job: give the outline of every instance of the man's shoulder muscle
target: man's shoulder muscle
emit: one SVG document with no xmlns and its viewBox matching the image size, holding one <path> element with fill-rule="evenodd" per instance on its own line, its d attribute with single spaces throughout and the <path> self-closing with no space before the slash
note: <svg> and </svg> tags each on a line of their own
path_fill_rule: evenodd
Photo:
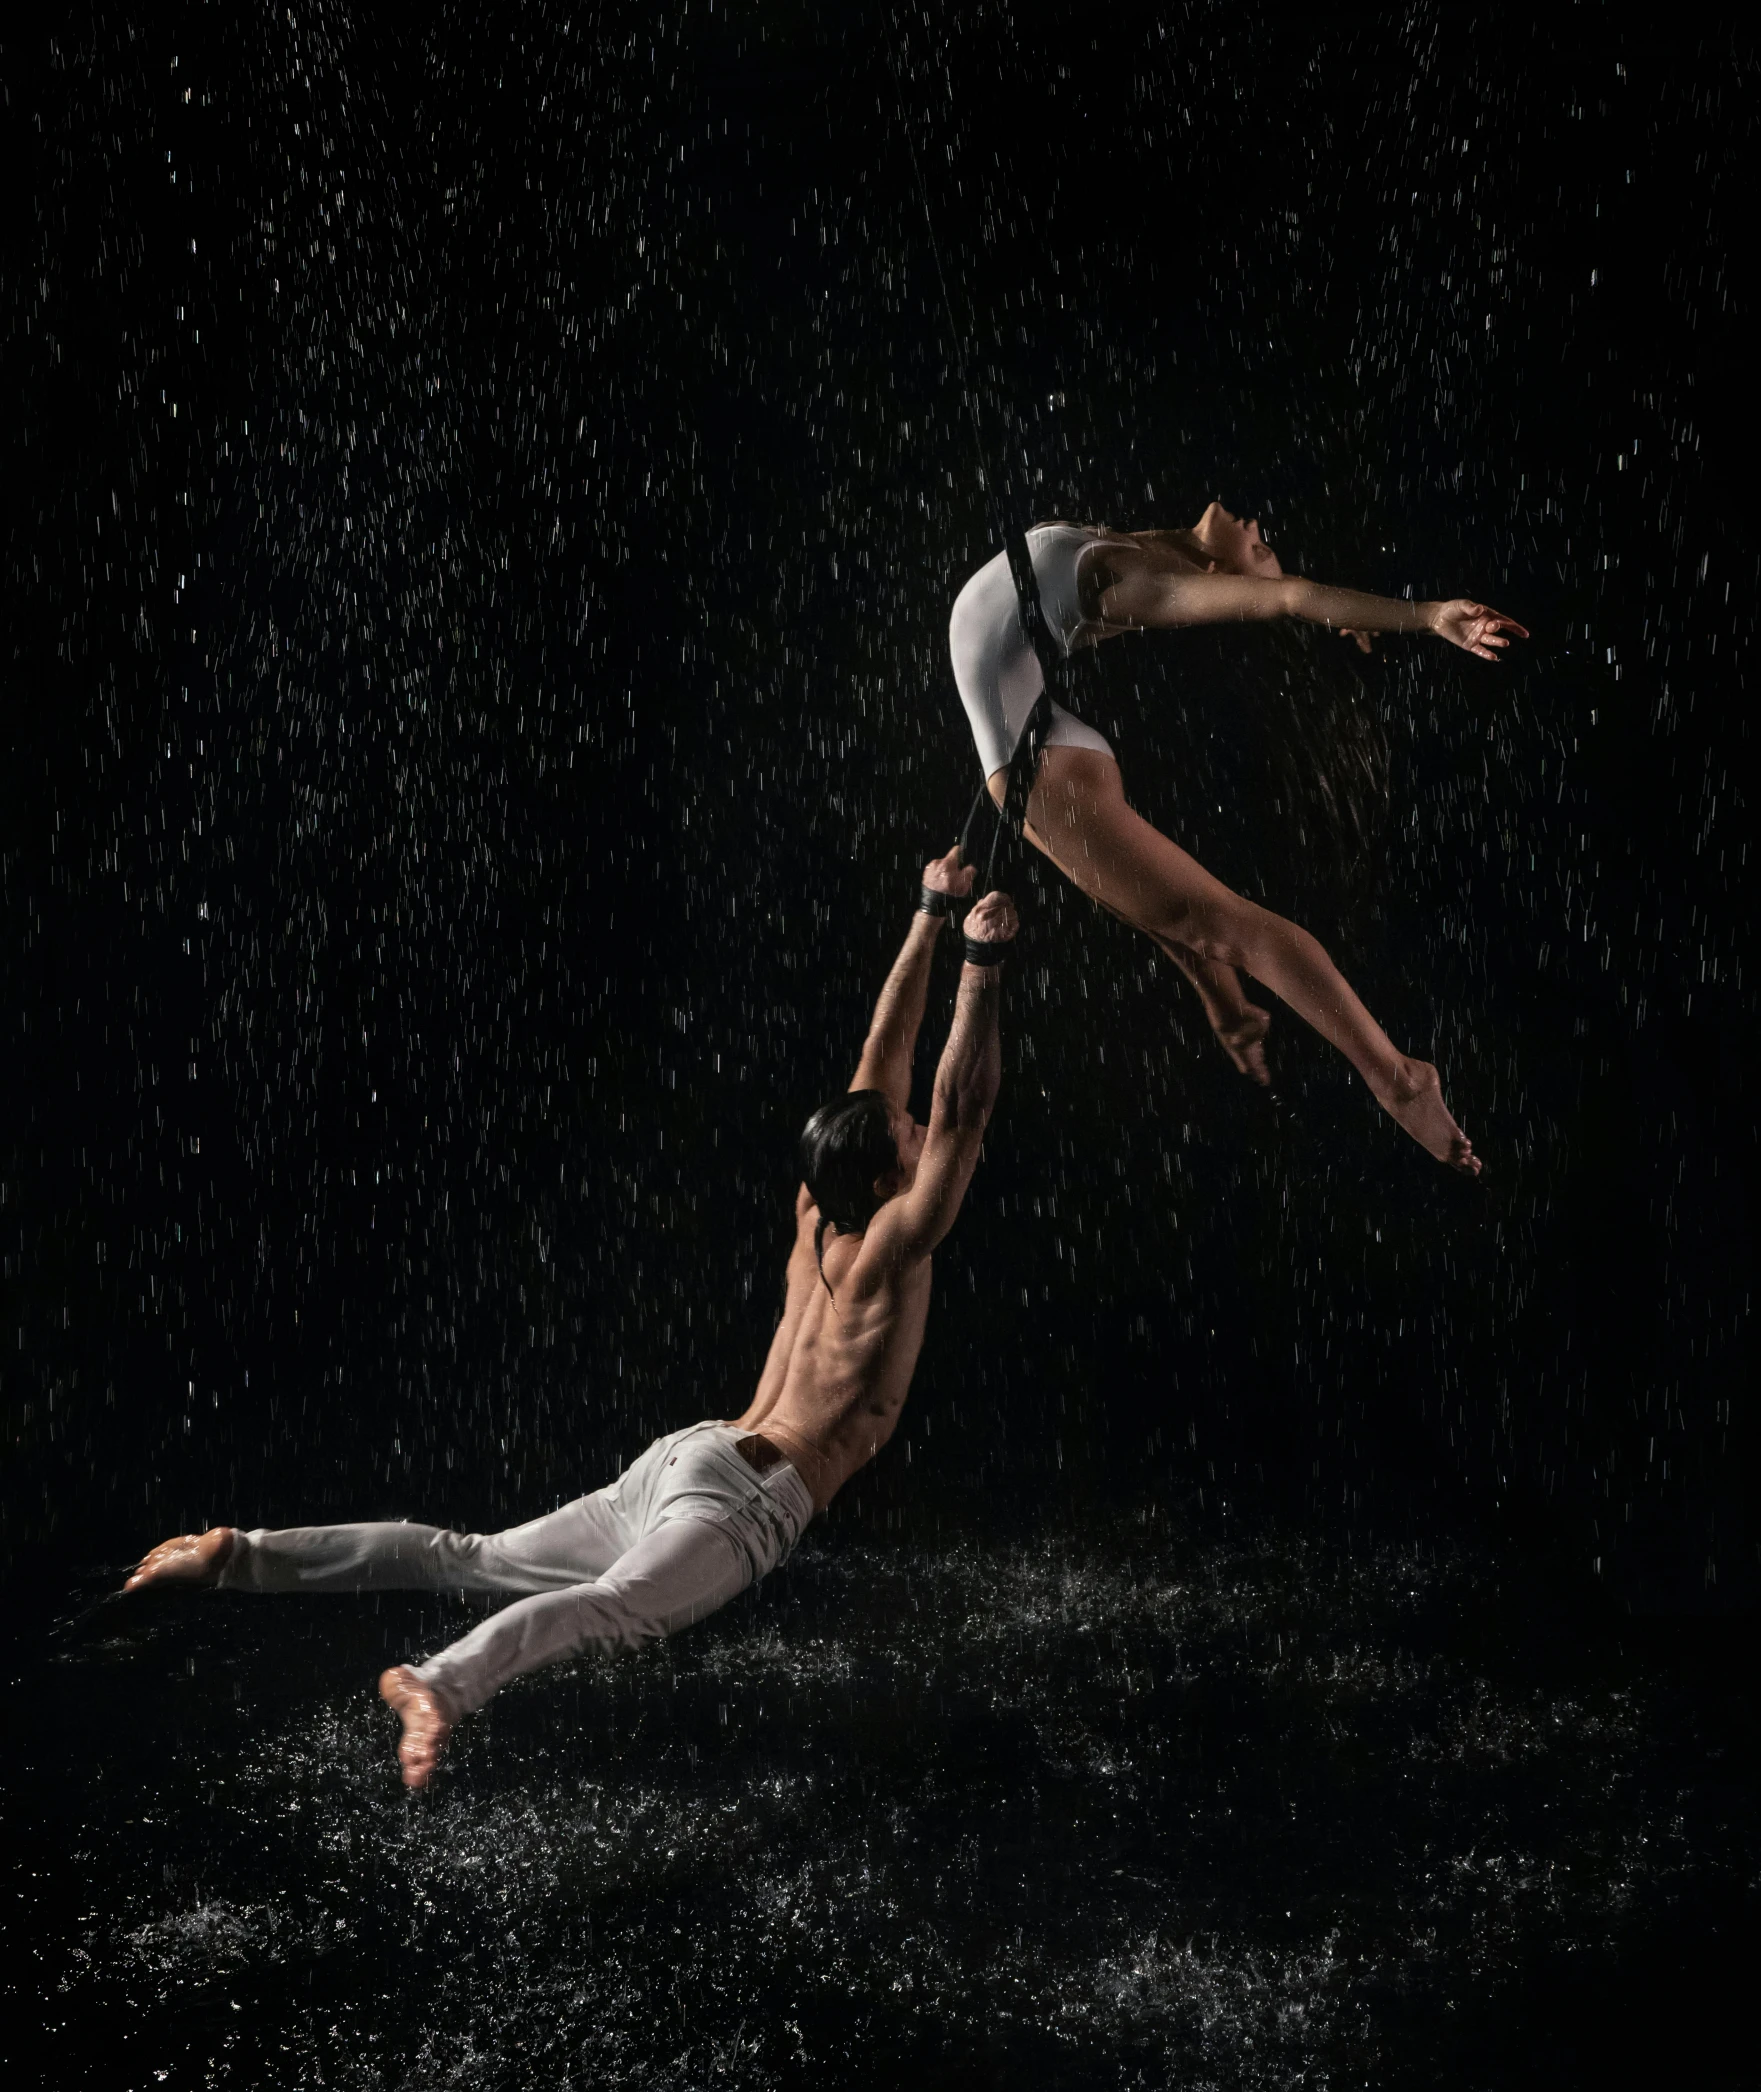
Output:
<svg viewBox="0 0 1761 2092">
<path fill-rule="evenodd" d="M 907 1197 L 902 1195 L 885 1203 L 871 1219 L 850 1277 L 862 1286 L 877 1289 L 902 1283 L 912 1271 L 928 1266 L 932 1251 L 921 1246 L 916 1239 Z"/>
<path fill-rule="evenodd" d="M 819 1209 L 803 1184 L 797 1197 L 795 1212 L 795 1225 L 786 1265 L 786 1288 L 792 1294 L 803 1277 L 817 1274 L 816 1237 Z"/>
</svg>

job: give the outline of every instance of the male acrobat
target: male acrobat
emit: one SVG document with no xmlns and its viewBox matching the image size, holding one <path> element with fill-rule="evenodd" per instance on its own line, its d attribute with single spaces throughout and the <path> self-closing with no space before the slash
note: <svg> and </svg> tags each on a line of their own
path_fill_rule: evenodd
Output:
<svg viewBox="0 0 1761 2092">
<path fill-rule="evenodd" d="M 999 1082 L 999 962 L 1018 925 L 1009 896 L 992 891 L 970 911 L 955 1015 L 937 1072 L 928 1127 L 913 1122 L 907 1108 L 913 1050 L 923 1016 L 933 951 L 951 901 L 969 892 L 974 876 L 954 851 L 925 868 L 918 911 L 881 992 L 850 1093 L 814 1113 L 800 1139 L 802 1176 L 783 1312 L 753 1400 L 738 1420 L 700 1422 L 656 1441 L 609 1486 L 529 1523 L 486 1536 L 398 1522 L 250 1531 L 227 1527 L 167 1540 L 148 1553 L 123 1589 L 180 1581 L 257 1591 L 452 1589 L 523 1594 L 434 1657 L 384 1672 L 379 1691 L 403 1722 L 399 1754 L 406 1786 L 428 1782 L 452 1727 L 515 1676 L 577 1653 L 638 1646 L 712 1613 L 787 1557 L 811 1518 L 892 1437 L 921 1348 L 931 1289 L 931 1254 L 952 1225 L 972 1176 Z"/>
</svg>

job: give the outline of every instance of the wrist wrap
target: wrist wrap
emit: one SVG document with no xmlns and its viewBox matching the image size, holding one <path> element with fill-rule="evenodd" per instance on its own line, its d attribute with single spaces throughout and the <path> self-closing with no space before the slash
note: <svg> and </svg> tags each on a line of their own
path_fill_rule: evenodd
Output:
<svg viewBox="0 0 1761 2092">
<path fill-rule="evenodd" d="M 980 968 L 993 969 L 1000 966 L 1010 950 L 1010 940 L 989 941 L 969 936 L 963 938 L 965 962 Z"/>
<path fill-rule="evenodd" d="M 921 884 L 916 912 L 938 918 L 949 916 L 955 904 L 956 897 L 943 891 Z"/>
</svg>

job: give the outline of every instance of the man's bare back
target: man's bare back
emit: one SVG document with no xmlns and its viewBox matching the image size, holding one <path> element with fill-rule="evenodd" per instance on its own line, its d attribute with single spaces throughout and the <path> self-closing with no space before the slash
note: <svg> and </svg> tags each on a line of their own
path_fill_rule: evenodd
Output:
<svg viewBox="0 0 1761 2092">
<path fill-rule="evenodd" d="M 796 1466 L 822 1510 L 845 1481 L 887 1443 L 896 1427 L 921 1349 L 931 1293 L 931 1261 L 904 1262 L 893 1247 L 862 1237 L 831 1236 L 825 1247 L 823 1283 L 813 1243 L 821 1212 L 804 1187 L 798 1200 L 796 1241 L 789 1260 L 784 1310 L 755 1397 L 736 1425 L 765 1439 Z"/>
<path fill-rule="evenodd" d="M 851 1107 L 884 1114 L 893 1167 L 875 1176 L 853 1221 L 834 1214 L 840 1232 L 826 1234 L 828 1210 L 805 1182 L 796 1201 L 796 1236 L 788 1264 L 784 1310 L 753 1400 L 736 1424 L 790 1459 L 822 1510 L 843 1483 L 889 1441 L 908 1393 L 923 1340 L 931 1291 L 931 1256 L 955 1216 L 971 1177 L 999 1078 L 996 969 L 964 966 L 956 1015 L 938 1072 L 930 1122 L 920 1127 L 907 1114 L 912 1052 L 922 1015 L 939 917 L 919 915 L 883 991 L 850 1093 Z M 1001 945 L 1016 934 L 1016 914 L 1007 896 L 991 893 L 970 912 L 968 937 Z M 973 880 L 954 852 L 926 868 L 925 889 L 958 896 Z"/>
</svg>

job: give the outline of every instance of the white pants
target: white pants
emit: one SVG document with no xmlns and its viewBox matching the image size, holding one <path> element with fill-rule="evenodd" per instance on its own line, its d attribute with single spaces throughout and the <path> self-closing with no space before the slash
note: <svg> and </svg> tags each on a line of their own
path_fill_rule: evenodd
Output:
<svg viewBox="0 0 1761 2092">
<path fill-rule="evenodd" d="M 370 1523 L 240 1532 L 219 1581 L 226 1588 L 261 1591 L 447 1589 L 528 1593 L 413 1670 L 453 1720 L 481 1706 L 510 1678 L 576 1653 L 638 1646 L 707 1616 L 787 1558 L 814 1512 L 812 1496 L 793 1465 L 783 1460 L 759 1475 L 736 1449 L 743 1435 L 725 1423 L 705 1422 L 656 1441 L 610 1485 L 551 1514 L 494 1535 L 462 1534 L 410 1523 Z"/>
</svg>

